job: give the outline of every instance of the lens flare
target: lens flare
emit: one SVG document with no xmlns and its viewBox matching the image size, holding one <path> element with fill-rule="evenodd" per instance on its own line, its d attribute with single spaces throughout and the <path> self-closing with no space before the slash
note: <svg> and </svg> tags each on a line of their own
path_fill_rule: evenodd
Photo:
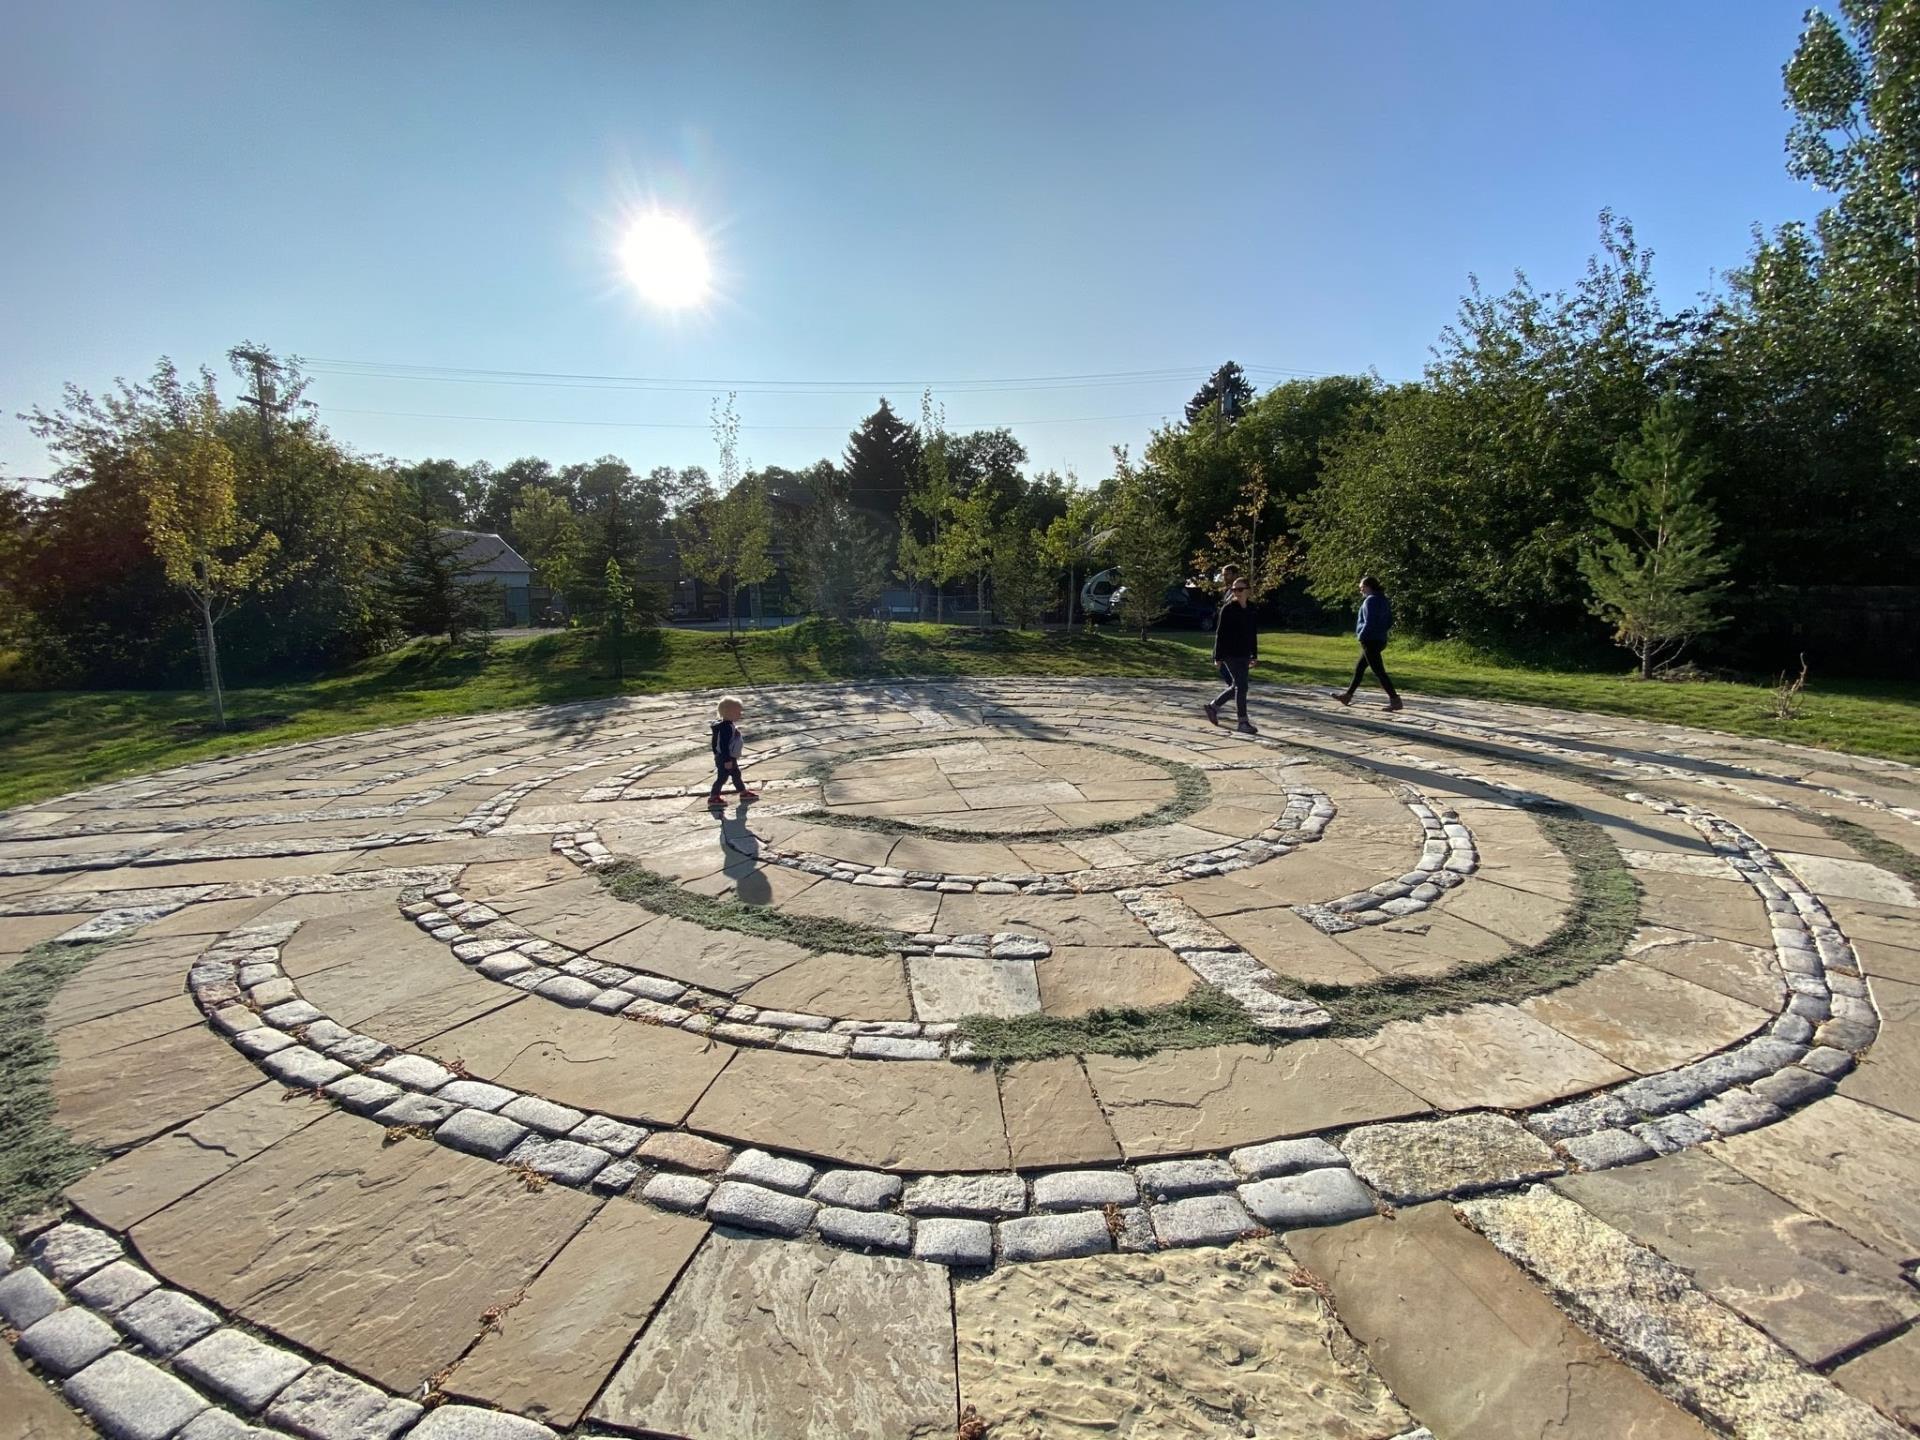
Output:
<svg viewBox="0 0 1920 1440">
<path fill-rule="evenodd" d="M 619 260 L 630 282 L 645 301 L 661 309 L 685 309 L 699 304 L 708 296 L 713 273 L 704 240 L 689 222 L 682 217 L 660 210 L 641 214 L 628 223 L 619 242 Z"/>
</svg>

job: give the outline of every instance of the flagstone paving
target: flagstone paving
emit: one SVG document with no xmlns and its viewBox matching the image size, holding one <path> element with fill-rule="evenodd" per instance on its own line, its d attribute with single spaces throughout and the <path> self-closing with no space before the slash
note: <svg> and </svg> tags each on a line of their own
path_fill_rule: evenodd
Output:
<svg viewBox="0 0 1920 1440">
<path fill-rule="evenodd" d="M 1257 740 L 1208 727 L 1180 687 L 1128 682 L 986 682 L 762 690 L 749 703 L 748 765 L 763 800 L 708 814 L 703 695 L 471 717 L 204 762 L 0 815 L 0 984 L 36 946 L 108 940 L 46 1005 L 54 1119 L 100 1156 L 51 1211 L 22 1218 L 0 1245 L 0 1317 L 20 1356 L 0 1355 L 1 1436 L 361 1436 L 524 1440 L 571 1430 L 687 1436 L 1500 1436 L 1895 1435 L 1912 1422 L 1920 1294 L 1920 893 L 1822 822 L 1833 815 L 1920 853 L 1920 777 L 1906 767 L 1757 741 L 1462 701 L 1344 712 L 1295 692 L 1256 690 Z M 1227 1042 L 1130 1054 L 1107 1012 L 1156 1012 L 1214 984 L 1249 1027 Z M 615 895 L 598 871 L 637 862 L 683 893 L 669 915 Z M 1041 1048 L 985 1064 L 975 1015 L 997 1016 Z M 1632 914 L 1587 909 L 1627 884 Z"/>
</svg>

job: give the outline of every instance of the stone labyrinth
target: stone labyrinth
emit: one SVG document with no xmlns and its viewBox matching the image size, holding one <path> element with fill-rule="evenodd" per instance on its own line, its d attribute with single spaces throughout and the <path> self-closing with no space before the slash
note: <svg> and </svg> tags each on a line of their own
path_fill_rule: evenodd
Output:
<svg viewBox="0 0 1920 1440">
<path fill-rule="evenodd" d="M 708 695 L 597 703 L 420 725 L 202 763 L 0 815 L 0 966 L 88 955 L 48 1004 L 54 1120 L 103 1159 L 0 1248 L 0 1310 L 20 1358 L 0 1357 L 0 1413 L 29 1417 L 13 1434 L 224 1437 L 534 1437 L 556 1431 L 709 1437 L 1156 1436 L 1899 1436 L 1920 1410 L 1920 898 L 1900 871 L 1920 848 L 1920 777 L 1907 767 L 1725 736 L 1467 702 L 1423 703 L 1396 717 L 1263 687 L 1254 738 L 1206 726 L 1192 686 L 1011 681 L 754 691 L 745 721 L 755 805 L 706 810 Z"/>
</svg>

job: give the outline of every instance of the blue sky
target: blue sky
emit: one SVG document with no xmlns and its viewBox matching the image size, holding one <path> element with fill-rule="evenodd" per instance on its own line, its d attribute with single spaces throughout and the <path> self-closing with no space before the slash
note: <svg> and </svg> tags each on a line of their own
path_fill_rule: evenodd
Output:
<svg viewBox="0 0 1920 1440">
<path fill-rule="evenodd" d="M 1751 226 L 1812 214 L 1819 198 L 1784 173 L 1780 70 L 1798 34 L 1802 0 L 1622 0 L 1618 3 L 793 4 L 62 3 L 0 0 L 0 410 L 0 475 L 40 475 L 47 459 L 14 412 L 149 369 L 160 353 L 195 366 L 245 338 L 320 361 L 688 381 L 680 388 L 320 373 L 310 393 L 338 438 L 401 459 L 624 456 L 636 465 L 712 463 L 711 382 L 737 382 L 744 457 L 792 466 L 838 452 L 881 390 L 912 416 L 920 381 L 950 381 L 942 393 L 951 427 L 1011 424 L 1040 466 L 1104 475 L 1110 444 L 1140 444 L 1221 359 L 1280 370 L 1416 375 L 1471 270 L 1500 285 L 1519 267 L 1547 286 L 1572 281 L 1592 249 L 1603 205 L 1634 221 L 1669 305 L 1683 303 L 1746 253 Z M 652 312 L 623 284 L 612 253 L 621 215 L 650 202 L 684 213 L 711 239 L 720 294 L 696 314 Z M 1177 371 L 1119 383 L 1034 386 L 1014 379 Z M 811 382 L 757 394 L 752 381 Z"/>
</svg>

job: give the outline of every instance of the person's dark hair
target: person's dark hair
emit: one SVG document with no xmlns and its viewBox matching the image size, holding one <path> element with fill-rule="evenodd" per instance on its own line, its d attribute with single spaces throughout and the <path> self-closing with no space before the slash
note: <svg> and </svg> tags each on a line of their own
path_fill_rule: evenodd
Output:
<svg viewBox="0 0 1920 1440">
<path fill-rule="evenodd" d="M 1372 593 L 1381 593 L 1382 588 L 1379 581 L 1373 575 L 1363 575 L 1358 583 L 1362 588 Z"/>
</svg>

